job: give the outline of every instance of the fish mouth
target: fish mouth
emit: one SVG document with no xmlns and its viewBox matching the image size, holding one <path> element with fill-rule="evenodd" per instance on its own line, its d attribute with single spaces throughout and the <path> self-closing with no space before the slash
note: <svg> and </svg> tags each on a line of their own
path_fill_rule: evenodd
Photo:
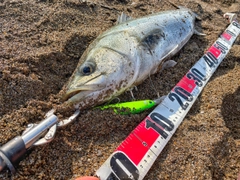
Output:
<svg viewBox="0 0 240 180">
<path fill-rule="evenodd" d="M 66 91 L 65 95 L 63 96 L 63 100 L 66 101 L 70 101 L 68 102 L 74 103 L 80 101 L 90 94 L 91 93 L 97 91 L 99 91 L 105 88 L 106 86 L 107 85 L 99 84 L 91 84 L 87 85 L 82 85 L 78 87 L 70 88 L 70 89 Z"/>
</svg>

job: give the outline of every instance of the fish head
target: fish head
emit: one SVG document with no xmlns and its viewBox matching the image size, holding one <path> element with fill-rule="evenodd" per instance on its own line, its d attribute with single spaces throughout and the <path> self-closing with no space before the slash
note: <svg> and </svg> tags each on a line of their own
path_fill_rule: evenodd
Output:
<svg viewBox="0 0 240 180">
<path fill-rule="evenodd" d="M 95 48 L 88 52 L 88 51 L 83 54 L 77 67 L 70 79 L 66 87 L 64 98 L 64 100 L 67 100 L 70 104 L 77 105 L 81 104 L 84 100 L 84 107 L 89 103 L 93 106 L 109 99 L 111 99 L 112 95 L 120 88 L 119 85 L 120 83 L 124 87 L 124 83 L 128 77 L 128 73 L 131 66 L 131 65 L 127 67 L 128 71 L 125 70 L 126 65 L 128 62 L 128 58 L 122 54 L 117 52 L 110 48 Z"/>
</svg>

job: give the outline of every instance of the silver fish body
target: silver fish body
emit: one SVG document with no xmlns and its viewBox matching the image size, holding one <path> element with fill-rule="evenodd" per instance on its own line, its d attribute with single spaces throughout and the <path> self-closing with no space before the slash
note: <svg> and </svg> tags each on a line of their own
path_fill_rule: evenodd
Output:
<svg viewBox="0 0 240 180">
<path fill-rule="evenodd" d="M 183 47 L 193 34 L 195 29 L 194 24 L 196 17 L 194 13 L 187 9 L 178 9 L 180 10 L 167 11 L 132 20 L 129 20 L 121 23 L 111 28 L 100 35 L 94 40 L 83 54 L 77 67 L 69 81 L 66 87 L 66 93 L 65 98 L 68 99 L 68 102 L 74 105 L 80 106 L 80 109 L 97 105 L 107 101 L 119 95 L 125 91 L 139 84 L 147 78 L 151 74 L 156 73 L 162 61 L 178 52 Z"/>
</svg>

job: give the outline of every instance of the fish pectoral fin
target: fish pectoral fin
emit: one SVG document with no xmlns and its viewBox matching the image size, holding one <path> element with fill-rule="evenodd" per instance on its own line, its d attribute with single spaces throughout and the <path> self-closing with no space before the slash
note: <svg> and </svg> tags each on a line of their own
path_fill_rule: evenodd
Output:
<svg viewBox="0 0 240 180">
<path fill-rule="evenodd" d="M 194 30 L 194 34 L 201 36 L 205 36 L 206 34 L 200 32 L 195 29 Z"/>
<path fill-rule="evenodd" d="M 165 69 L 167 69 L 173 67 L 177 64 L 177 62 L 173 60 L 169 60 L 164 62 L 160 71 L 160 72 L 164 70 Z"/>
<path fill-rule="evenodd" d="M 179 47 L 178 43 L 175 47 L 164 56 L 161 58 L 161 61 L 165 59 L 170 57 L 175 54 L 176 51 L 177 53 L 177 50 Z"/>
<path fill-rule="evenodd" d="M 122 12 L 120 16 L 118 16 L 117 23 L 118 24 L 120 24 L 124 22 L 128 21 L 132 19 L 133 18 L 129 16 L 123 12 Z"/>
</svg>

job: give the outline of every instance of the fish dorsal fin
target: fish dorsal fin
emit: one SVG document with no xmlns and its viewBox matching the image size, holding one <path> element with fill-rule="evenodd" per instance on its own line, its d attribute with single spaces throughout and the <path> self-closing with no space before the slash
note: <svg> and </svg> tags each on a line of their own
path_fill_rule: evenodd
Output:
<svg viewBox="0 0 240 180">
<path fill-rule="evenodd" d="M 146 35 L 142 40 L 141 43 L 141 45 L 146 47 L 149 51 L 152 51 L 158 44 L 160 42 L 162 38 L 165 38 L 165 33 L 160 29 L 155 29 L 153 30 L 147 34 Z"/>
<path fill-rule="evenodd" d="M 190 11 L 194 16 L 197 20 L 201 21 L 202 19 L 198 14 L 194 12 L 190 9 L 183 6 L 178 6 L 179 9 L 186 10 Z"/>
<path fill-rule="evenodd" d="M 183 6 L 179 6 L 169 1 L 166 1 L 173 6 L 178 9 L 184 10 L 188 10 L 189 11 L 194 15 L 197 20 L 202 20 L 200 16 L 196 13 L 190 10 L 190 9 Z"/>
<path fill-rule="evenodd" d="M 120 16 L 118 16 L 117 24 L 118 24 L 128 21 L 132 19 L 133 18 L 129 16 L 123 12 L 122 12 Z"/>
</svg>

